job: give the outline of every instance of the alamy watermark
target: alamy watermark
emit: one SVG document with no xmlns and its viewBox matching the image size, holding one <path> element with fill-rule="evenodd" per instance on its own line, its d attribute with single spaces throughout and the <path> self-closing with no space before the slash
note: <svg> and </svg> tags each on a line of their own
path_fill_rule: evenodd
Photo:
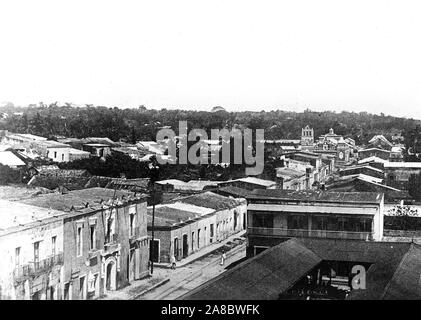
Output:
<svg viewBox="0 0 421 320">
<path fill-rule="evenodd" d="M 233 164 L 244 164 L 248 165 L 245 170 L 246 175 L 257 175 L 263 173 L 264 163 L 264 129 L 257 129 L 253 138 L 253 129 L 244 129 L 243 131 L 236 129 L 231 130 L 225 129 L 211 129 L 211 140 L 204 129 L 193 129 L 188 132 L 187 121 L 179 121 L 179 131 L 177 136 L 173 130 L 165 128 L 158 131 L 156 137 L 156 141 L 167 140 L 166 146 L 168 157 L 157 157 L 157 161 L 161 164 L 180 164 L 209 164 L 210 157 L 210 164 L 227 164 L 231 163 L 231 156 L 233 156 Z M 222 142 L 220 150 L 216 152 L 212 152 L 212 145 L 209 141 L 218 141 Z M 188 142 L 197 142 L 192 145 L 188 148 Z M 222 153 L 222 159 L 219 158 Z M 253 147 L 253 141 L 255 142 Z"/>
</svg>

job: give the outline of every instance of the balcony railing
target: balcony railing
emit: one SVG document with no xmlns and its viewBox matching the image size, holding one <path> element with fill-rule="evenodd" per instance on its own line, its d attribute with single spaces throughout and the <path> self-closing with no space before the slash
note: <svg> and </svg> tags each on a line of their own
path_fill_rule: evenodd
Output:
<svg viewBox="0 0 421 320">
<path fill-rule="evenodd" d="M 117 234 L 113 234 L 107 237 L 106 238 L 106 243 L 104 244 L 104 248 L 105 252 L 111 252 L 117 250 L 119 246 L 119 238 Z"/>
<path fill-rule="evenodd" d="M 248 227 L 248 234 L 253 235 L 275 236 L 296 237 L 306 237 L 329 238 L 342 239 L 365 240 L 372 240 L 373 236 L 372 232 L 346 231 L 319 230 L 294 229 L 278 228 Z"/>
<path fill-rule="evenodd" d="M 53 255 L 41 260 L 33 262 L 30 262 L 24 265 L 16 267 L 14 273 L 15 280 L 18 280 L 27 277 L 35 275 L 51 270 L 54 266 L 63 264 L 63 253 L 58 253 L 60 254 Z"/>
</svg>

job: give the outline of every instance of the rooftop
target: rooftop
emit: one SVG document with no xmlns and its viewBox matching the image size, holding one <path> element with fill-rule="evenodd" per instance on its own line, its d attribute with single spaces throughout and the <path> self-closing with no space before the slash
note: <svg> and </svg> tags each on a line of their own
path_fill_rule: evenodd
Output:
<svg viewBox="0 0 421 320">
<path fill-rule="evenodd" d="M 350 240 L 312 239 L 290 239 L 278 245 L 266 250 L 260 254 L 236 266 L 181 297 L 186 300 L 236 300 L 240 299 L 249 300 L 277 300 L 280 294 L 286 291 L 323 261 L 346 261 L 360 263 L 372 263 L 367 271 L 366 290 L 353 290 L 346 299 L 421 299 L 421 292 L 419 288 L 419 281 L 421 265 L 421 249 L 419 245 L 408 243 L 354 241 Z"/>
<path fill-rule="evenodd" d="M 25 227 L 42 224 L 52 220 L 56 220 L 64 215 L 66 213 L 50 209 L 42 208 L 21 203 L 4 200 L 0 200 L 0 236 L 12 232 L 19 230 Z"/>
<path fill-rule="evenodd" d="M 205 192 L 185 197 L 179 198 L 178 197 L 177 202 L 185 203 L 190 204 L 201 207 L 210 208 L 218 211 L 227 209 L 231 209 L 236 207 L 244 203 L 244 202 L 237 199 L 230 198 L 211 192 Z"/>
<path fill-rule="evenodd" d="M 0 164 L 10 166 L 24 166 L 25 164 L 20 158 L 16 156 L 13 152 L 9 151 L 0 151 Z"/>
<path fill-rule="evenodd" d="M 24 185 L 8 185 L 6 186 L 0 186 L 0 199 L 5 200 L 11 200 L 11 201 L 31 198 L 37 196 L 41 194 L 52 193 L 52 191 L 48 189 L 39 187 L 31 187 Z"/>
<path fill-rule="evenodd" d="M 254 184 L 263 186 L 268 187 L 275 185 L 276 185 L 276 182 L 270 180 L 266 180 L 253 177 L 245 177 L 247 178 L 242 178 L 235 180 L 238 181 Z"/>
<path fill-rule="evenodd" d="M 101 188 L 90 188 L 87 189 L 71 191 L 65 194 L 48 194 L 24 200 L 19 200 L 19 202 L 30 205 L 62 211 L 70 211 L 73 206 L 74 208 L 81 207 L 85 207 L 87 203 L 89 207 L 98 205 L 103 201 L 112 203 L 112 198 L 121 200 L 123 196 L 127 199 L 130 196 L 135 195 L 131 192 Z"/>
<path fill-rule="evenodd" d="M 363 203 L 380 204 L 383 198 L 383 193 L 369 192 L 342 192 L 320 191 L 301 191 L 287 190 L 271 189 L 267 190 L 261 189 L 255 189 L 247 198 L 248 200 L 259 199 L 271 199 L 276 200 L 317 202 L 342 203 L 354 203 L 359 204 Z"/>
<path fill-rule="evenodd" d="M 406 168 L 421 169 L 421 162 L 388 162 L 384 163 L 384 168 Z"/>
<path fill-rule="evenodd" d="M 281 177 L 287 180 L 290 180 L 302 177 L 306 175 L 306 172 L 293 169 L 287 167 L 284 167 L 280 168 L 276 168 L 276 175 L 277 177 Z"/>
<path fill-rule="evenodd" d="M 246 198 L 251 192 L 249 190 L 233 186 L 227 186 L 225 187 L 220 187 L 220 188 L 216 190 L 216 192 L 220 191 L 225 193 L 230 194 L 234 196 Z"/>
</svg>

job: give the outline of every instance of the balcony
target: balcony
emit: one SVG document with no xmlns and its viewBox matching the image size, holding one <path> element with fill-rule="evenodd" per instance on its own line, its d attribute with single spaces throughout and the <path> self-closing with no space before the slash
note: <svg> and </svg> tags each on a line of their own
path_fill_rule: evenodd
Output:
<svg viewBox="0 0 421 320">
<path fill-rule="evenodd" d="M 14 271 L 14 277 L 15 281 L 24 281 L 27 277 L 34 276 L 38 275 L 45 272 L 49 272 L 54 266 L 61 265 L 63 264 L 63 252 L 58 254 L 49 256 L 45 259 L 35 262 L 30 262 L 24 265 L 16 267 Z"/>
<path fill-rule="evenodd" d="M 105 241 L 104 248 L 104 253 L 108 254 L 119 250 L 120 249 L 119 238 L 117 234 L 112 234 L 107 236 Z"/>
<path fill-rule="evenodd" d="M 373 232 L 345 231 L 319 230 L 291 229 L 279 228 L 248 227 L 248 235 L 272 236 L 291 237 L 306 237 L 327 238 L 340 239 L 363 240 L 373 240 Z"/>
</svg>

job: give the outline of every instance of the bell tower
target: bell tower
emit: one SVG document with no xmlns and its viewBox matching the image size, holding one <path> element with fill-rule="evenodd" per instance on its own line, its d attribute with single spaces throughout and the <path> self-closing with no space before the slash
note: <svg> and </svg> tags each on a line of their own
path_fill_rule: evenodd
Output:
<svg viewBox="0 0 421 320">
<path fill-rule="evenodd" d="M 302 128 L 301 143 L 301 148 L 304 150 L 312 150 L 314 145 L 314 130 L 307 125 L 305 128 Z"/>
</svg>

